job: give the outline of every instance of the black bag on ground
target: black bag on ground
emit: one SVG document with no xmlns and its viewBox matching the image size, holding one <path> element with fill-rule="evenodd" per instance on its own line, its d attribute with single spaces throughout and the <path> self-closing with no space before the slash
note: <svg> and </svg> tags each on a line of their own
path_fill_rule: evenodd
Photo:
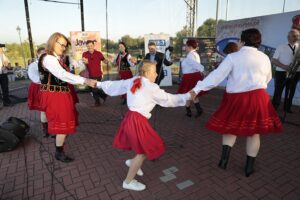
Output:
<svg viewBox="0 0 300 200">
<path fill-rule="evenodd" d="M 25 129 L 24 129 L 18 124 L 11 122 L 7 121 L 1 124 L 1 128 L 6 130 L 10 131 L 10 133 L 15 135 L 20 140 L 21 140 L 25 137 L 26 133 Z"/>
<path fill-rule="evenodd" d="M 25 136 L 28 132 L 30 128 L 28 124 L 22 120 L 18 118 L 14 117 L 11 117 L 6 120 L 8 121 L 3 122 L 0 127 L 0 152 L 10 151 L 10 150 L 14 149 L 17 145 Z"/>
<path fill-rule="evenodd" d="M 7 130 L 0 127 L 0 153 L 3 152 L 9 151 L 13 150 L 17 146 L 20 141 L 18 137 L 13 134 L 11 130 Z"/>
<path fill-rule="evenodd" d="M 22 138 L 24 138 L 26 134 L 27 134 L 30 129 L 29 125 L 24 121 L 18 118 L 14 117 L 10 117 L 7 119 L 7 123 L 8 122 L 12 123 L 22 128 L 23 130 L 23 132 L 22 133 L 18 133 L 17 137 Z"/>
</svg>

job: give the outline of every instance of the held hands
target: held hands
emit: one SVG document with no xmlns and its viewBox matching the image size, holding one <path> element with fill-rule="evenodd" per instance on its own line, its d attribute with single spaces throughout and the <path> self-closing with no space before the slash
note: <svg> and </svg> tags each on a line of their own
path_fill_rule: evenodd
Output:
<svg viewBox="0 0 300 200">
<path fill-rule="evenodd" d="M 85 79 L 84 84 L 90 87 L 95 88 L 97 85 L 97 80 L 89 79 Z"/>
<path fill-rule="evenodd" d="M 195 100 L 195 99 L 197 95 L 194 90 L 190 90 L 189 92 L 191 96 L 191 100 Z"/>
</svg>

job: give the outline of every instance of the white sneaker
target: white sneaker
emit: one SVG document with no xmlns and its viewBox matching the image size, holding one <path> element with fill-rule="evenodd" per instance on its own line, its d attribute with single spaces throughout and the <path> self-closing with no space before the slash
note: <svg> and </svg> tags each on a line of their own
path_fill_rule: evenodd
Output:
<svg viewBox="0 0 300 200">
<path fill-rule="evenodd" d="M 134 179 L 129 183 L 127 185 L 126 181 L 123 181 L 123 188 L 126 189 L 137 191 L 141 191 L 145 189 L 146 187 L 145 185 L 141 183 Z"/>
<path fill-rule="evenodd" d="M 137 172 L 137 175 L 142 176 L 143 176 L 144 173 L 143 172 L 140 168 Z M 131 159 L 127 160 L 126 160 L 125 164 L 129 167 L 131 166 Z"/>
</svg>

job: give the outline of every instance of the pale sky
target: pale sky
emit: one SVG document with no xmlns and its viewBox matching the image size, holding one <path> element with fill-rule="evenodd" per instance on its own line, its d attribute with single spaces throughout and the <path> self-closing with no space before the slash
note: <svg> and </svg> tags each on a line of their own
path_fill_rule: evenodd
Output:
<svg viewBox="0 0 300 200">
<path fill-rule="evenodd" d="M 108 38 L 112 39 L 116 41 L 124 35 L 128 34 L 133 37 L 141 36 L 151 33 L 167 33 L 173 36 L 186 25 L 186 4 L 184 0 L 108 0 Z M 44 43 L 53 32 L 61 32 L 68 36 L 70 31 L 81 31 L 80 10 L 79 5 L 71 5 L 45 2 L 38 0 L 28 0 L 30 13 L 32 35 L 33 39 L 37 44 Z M 19 24 L 21 31 L 22 41 L 28 38 L 26 23 L 24 4 L 24 0 L 0 0 L 0 14 L 1 20 L 0 37 L 0 43 L 4 43 L 19 42 L 19 37 L 16 28 Z M 280 13 L 282 12 L 284 0 L 228 0 L 229 4 L 228 9 L 228 20 L 238 19 L 257 16 Z M 105 0 L 84 0 L 85 31 L 99 31 L 102 38 L 106 38 Z M 207 19 L 216 17 L 216 4 L 217 0 L 198 0 L 198 27 Z M 285 12 L 300 10 L 300 0 L 286 0 Z M 219 18 L 225 19 L 226 7 L 227 0 L 219 0 Z M 74 2 L 78 3 L 80 0 L 62 0 L 60 1 Z"/>
</svg>

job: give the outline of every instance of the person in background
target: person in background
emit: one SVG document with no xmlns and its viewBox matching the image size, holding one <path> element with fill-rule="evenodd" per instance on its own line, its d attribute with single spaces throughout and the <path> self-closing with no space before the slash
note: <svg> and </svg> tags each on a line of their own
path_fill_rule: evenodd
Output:
<svg viewBox="0 0 300 200">
<path fill-rule="evenodd" d="M 287 81 L 287 73 L 291 70 L 289 66 L 293 60 L 295 54 L 299 48 L 299 42 L 298 44 L 299 36 L 299 31 L 293 28 L 288 34 L 288 43 L 282 44 L 277 47 L 272 59 L 272 63 L 277 66 L 275 74 L 275 88 L 272 103 L 276 111 L 280 105 L 282 93 L 285 86 L 290 90 L 285 103 L 284 108 L 287 113 L 292 113 L 291 106 L 292 108 L 292 101 L 295 93 L 296 87 L 300 77 L 300 66 L 292 80 Z"/>
<path fill-rule="evenodd" d="M 87 67 L 90 79 L 95 79 L 99 81 L 101 81 L 103 76 L 103 73 L 101 63 L 102 61 L 108 64 L 108 62 L 100 51 L 97 51 L 95 48 L 94 41 L 90 40 L 89 39 L 86 43 L 86 44 L 88 51 L 84 52 L 82 56 L 83 61 Z M 97 106 L 97 107 L 101 105 L 100 100 L 101 97 L 105 102 L 107 96 L 103 91 L 97 88 L 90 88 L 94 99 L 95 101 L 95 106 Z"/>
<path fill-rule="evenodd" d="M 177 93 L 182 94 L 188 92 L 195 87 L 195 86 L 199 80 L 203 80 L 204 76 L 203 74 L 204 70 L 204 66 L 200 64 L 200 58 L 196 50 L 198 46 L 197 41 L 193 39 L 189 39 L 186 43 L 185 48 L 187 55 L 185 59 L 181 62 L 181 68 L 183 76 L 177 92 Z M 203 112 L 203 110 L 199 102 L 199 97 L 204 93 L 200 93 L 193 101 L 197 111 L 196 117 L 199 117 Z M 186 108 L 186 114 L 189 118 L 190 117 L 192 116 L 192 112 L 190 106 L 192 101 L 187 101 Z"/>
<path fill-rule="evenodd" d="M 126 44 L 123 42 L 119 42 L 119 53 L 115 59 L 114 64 L 117 66 L 118 70 L 119 77 L 121 80 L 125 80 L 133 77 L 133 75 L 130 68 L 134 66 L 134 61 L 130 54 L 129 55 L 128 50 Z M 123 100 L 122 104 L 125 105 L 126 103 L 126 95 L 122 95 Z"/>
<path fill-rule="evenodd" d="M 165 58 L 165 54 L 157 51 L 156 46 L 157 45 L 153 42 L 149 42 L 148 45 L 148 47 L 149 53 L 146 54 L 145 59 L 154 62 L 155 60 L 156 64 L 156 71 L 158 75 L 157 79 L 155 81 L 156 84 L 160 85 L 161 82 L 165 75 L 163 71 L 163 64 L 166 66 L 171 66 L 173 63 Z"/>
<path fill-rule="evenodd" d="M 48 128 L 48 122 L 46 117 L 46 113 L 42 111 L 41 102 L 41 93 L 40 88 L 41 90 L 41 85 L 40 76 L 38 68 L 38 60 L 42 54 L 46 52 L 44 47 L 40 47 L 37 51 L 37 59 L 28 66 L 28 76 L 31 81 L 28 91 L 28 102 L 27 100 L 29 110 L 33 110 L 40 111 L 40 118 L 42 125 L 43 129 L 44 137 L 49 137 Z"/>
<path fill-rule="evenodd" d="M 8 78 L 9 82 L 14 82 L 15 80 L 15 76 L 13 66 L 12 68 L 11 63 L 8 63 L 7 69 L 8 71 L 7 75 L 8 73 Z"/>
<path fill-rule="evenodd" d="M 2 92 L 3 106 L 14 106 L 9 98 L 9 85 L 7 71 L 8 73 L 7 67 L 9 63 L 9 60 L 4 53 L 4 49 L 5 45 L 1 44 L 0 45 L 0 83 Z"/>
<path fill-rule="evenodd" d="M 224 47 L 223 52 L 227 55 L 238 51 L 239 49 L 238 44 L 234 42 L 228 42 L 230 43 L 226 43 L 228 44 Z"/>
</svg>

